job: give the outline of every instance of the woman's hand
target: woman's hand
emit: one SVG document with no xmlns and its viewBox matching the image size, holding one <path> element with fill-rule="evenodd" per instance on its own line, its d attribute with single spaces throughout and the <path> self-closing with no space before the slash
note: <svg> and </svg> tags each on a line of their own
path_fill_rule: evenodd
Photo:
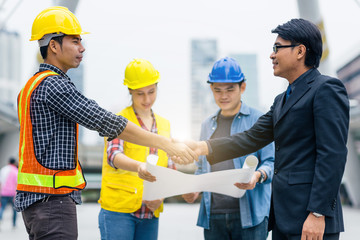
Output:
<svg viewBox="0 0 360 240">
<path fill-rule="evenodd" d="M 146 204 L 147 208 L 148 208 L 153 212 L 158 209 L 161 205 L 163 201 L 163 199 L 156 199 L 158 200 L 146 201 L 142 201 Z"/>
<path fill-rule="evenodd" d="M 151 174 L 151 173 L 147 171 L 146 166 L 146 164 L 142 162 L 143 163 L 140 163 L 138 167 L 138 172 L 137 170 L 138 174 L 139 178 L 140 178 L 147 181 L 152 182 L 156 181 L 156 177 Z"/>
</svg>

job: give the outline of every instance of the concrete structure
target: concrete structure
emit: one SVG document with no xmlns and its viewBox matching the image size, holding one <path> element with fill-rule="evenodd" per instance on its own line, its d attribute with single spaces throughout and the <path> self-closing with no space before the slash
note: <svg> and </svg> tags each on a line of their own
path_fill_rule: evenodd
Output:
<svg viewBox="0 0 360 240">
<path fill-rule="evenodd" d="M 17 97 L 20 78 L 21 67 L 19 64 L 21 61 L 21 50 L 20 37 L 18 33 L 4 30 L 0 30 L 0 108 L 0 167 L 7 164 L 9 157 L 13 157 L 17 158 L 18 154 L 18 136 L 19 126 L 16 108 Z"/>
<path fill-rule="evenodd" d="M 0 167 L 1 167 L 7 164 L 10 157 L 18 158 L 18 153 L 19 131 L 19 126 L 17 114 L 15 110 L 11 107 L 5 104 L 0 102 Z"/>
<path fill-rule="evenodd" d="M 207 82 L 208 75 L 212 68 L 213 64 L 217 59 L 217 41 L 210 39 L 203 40 L 192 40 L 191 45 L 191 82 L 190 86 L 191 90 L 191 139 L 199 139 L 201 127 L 201 123 L 211 114 L 216 111 L 217 107 L 213 98 L 212 93 Z"/>
<path fill-rule="evenodd" d="M 317 25 L 320 30 L 322 36 L 323 44 L 323 52 L 321 60 L 321 63 L 318 69 L 323 74 L 332 75 L 334 77 L 335 73 L 331 67 L 330 64 L 329 56 L 330 52 L 325 32 L 324 22 L 320 12 L 320 9 L 318 0 L 297 0 L 299 13 L 301 18 L 308 20 L 312 22 Z"/>
<path fill-rule="evenodd" d="M 360 104 L 359 106 L 360 98 L 360 53 L 352 59 L 338 70 L 337 73 L 338 77 L 343 81 L 349 95 L 350 102 L 352 107 L 350 113 L 351 118 L 350 121 L 350 127 L 348 141 L 348 158 L 344 175 L 343 180 L 343 196 L 347 202 L 353 206 L 360 208 L 360 187 L 358 183 L 360 182 L 360 177 L 359 173 L 360 167 Z"/>
<path fill-rule="evenodd" d="M 242 98 L 246 104 L 257 109 L 261 110 L 261 109 L 259 101 L 259 91 L 258 76 L 257 55 L 255 54 L 230 54 L 229 56 L 237 60 L 245 76 L 247 86 Z"/>
<path fill-rule="evenodd" d="M 20 37 L 17 32 L 11 32 L 3 30 L 0 30 L 0 79 L 0 102 L 14 108 L 16 106 L 17 90 L 20 83 L 20 79 L 21 65 L 18 64 L 21 62 L 21 50 Z"/>
</svg>

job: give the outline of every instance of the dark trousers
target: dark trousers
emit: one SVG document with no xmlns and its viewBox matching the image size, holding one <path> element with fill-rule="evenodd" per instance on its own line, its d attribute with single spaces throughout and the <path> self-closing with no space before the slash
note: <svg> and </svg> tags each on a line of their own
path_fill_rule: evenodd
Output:
<svg viewBox="0 0 360 240">
<path fill-rule="evenodd" d="M 281 232 L 278 228 L 275 222 L 272 232 L 272 240 L 299 240 L 301 239 L 301 235 L 286 235 Z M 324 234 L 323 239 L 324 240 L 339 240 L 339 237 L 340 233 L 335 233 L 333 234 Z"/>
<path fill-rule="evenodd" d="M 248 228 L 242 228 L 241 220 L 239 212 L 234 213 L 222 214 L 210 214 L 210 229 L 204 229 L 204 236 L 205 240 L 229 240 L 233 239 L 240 240 L 266 240 L 268 233 L 267 229 L 268 221 L 267 217 L 264 218 L 263 222 L 255 226 Z"/>
<path fill-rule="evenodd" d="M 52 197 L 46 198 L 42 201 L 38 201 L 23 211 L 22 214 L 25 226 L 31 240 L 53 240 L 57 239 L 76 240 L 78 236 L 76 207 L 75 202 L 68 196 L 50 196 Z"/>
</svg>

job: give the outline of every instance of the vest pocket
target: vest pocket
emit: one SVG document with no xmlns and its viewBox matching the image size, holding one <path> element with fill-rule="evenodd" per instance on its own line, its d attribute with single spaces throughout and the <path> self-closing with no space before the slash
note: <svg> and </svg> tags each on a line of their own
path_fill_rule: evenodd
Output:
<svg viewBox="0 0 360 240">
<path fill-rule="evenodd" d="M 104 190 L 108 193 L 106 199 L 107 205 L 116 211 L 125 212 L 127 213 L 134 212 L 140 208 L 142 200 L 142 196 L 139 196 L 139 193 L 142 193 L 141 189 L 138 188 L 130 185 L 127 185 L 119 183 L 107 183 Z"/>
<path fill-rule="evenodd" d="M 121 191 L 129 192 L 131 194 L 136 194 L 137 192 L 137 188 L 133 187 L 134 186 L 129 186 L 118 183 L 108 183 L 109 188 L 112 188 L 116 190 L 123 190 Z"/>
</svg>

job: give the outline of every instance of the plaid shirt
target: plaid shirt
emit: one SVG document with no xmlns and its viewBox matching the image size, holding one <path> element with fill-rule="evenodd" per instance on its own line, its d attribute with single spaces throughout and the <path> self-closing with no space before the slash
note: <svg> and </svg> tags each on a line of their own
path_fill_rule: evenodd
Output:
<svg viewBox="0 0 360 240">
<path fill-rule="evenodd" d="M 114 159 L 116 154 L 120 153 L 124 153 L 124 141 L 120 139 L 115 139 L 109 142 L 108 141 L 107 154 L 107 158 L 108 164 L 112 167 L 116 169 L 114 165 Z M 143 203 L 141 207 L 136 212 L 132 213 L 131 214 L 136 217 L 142 219 L 152 219 L 154 216 L 153 212 Z M 154 114 L 152 112 L 153 124 L 151 130 L 151 132 L 157 134 L 158 132 Z M 135 114 L 139 123 L 142 128 L 148 131 L 149 131 L 141 119 L 135 111 Z M 167 167 L 172 169 L 176 169 L 176 166 L 170 158 L 168 158 L 168 165 Z M 152 154 L 157 155 L 157 149 L 155 148 L 150 148 L 149 154 Z"/>
<path fill-rule="evenodd" d="M 123 131 L 127 124 L 127 119 L 116 115 L 101 108 L 95 101 L 88 99 L 79 92 L 66 74 L 55 66 L 47 64 L 40 64 L 39 72 L 50 70 L 60 75 L 49 76 L 36 88 L 31 96 L 30 105 L 30 115 L 33 127 L 33 139 L 36 158 L 40 164 L 48 168 L 61 170 L 72 169 L 75 167 L 74 157 L 76 153 L 77 140 L 76 136 L 76 122 L 89 129 L 98 131 L 100 136 L 107 136 L 110 140 L 115 138 Z M 23 211 L 32 204 L 48 196 L 44 194 L 22 192 L 18 192 L 15 199 L 15 209 L 18 211 Z M 81 191 L 75 191 L 69 194 L 77 204 L 81 204 Z"/>
</svg>

